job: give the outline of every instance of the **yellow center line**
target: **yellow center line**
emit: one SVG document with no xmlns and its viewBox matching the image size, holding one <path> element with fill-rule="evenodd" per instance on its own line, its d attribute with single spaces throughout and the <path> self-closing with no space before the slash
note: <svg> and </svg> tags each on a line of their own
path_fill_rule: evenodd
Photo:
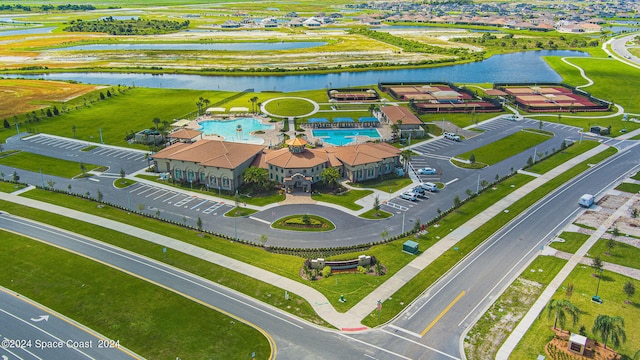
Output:
<svg viewBox="0 0 640 360">
<path fill-rule="evenodd" d="M 458 302 L 466 293 L 467 292 L 463 291 L 440 313 L 421 333 L 421 337 L 423 337 L 440 319 Z"/>
</svg>

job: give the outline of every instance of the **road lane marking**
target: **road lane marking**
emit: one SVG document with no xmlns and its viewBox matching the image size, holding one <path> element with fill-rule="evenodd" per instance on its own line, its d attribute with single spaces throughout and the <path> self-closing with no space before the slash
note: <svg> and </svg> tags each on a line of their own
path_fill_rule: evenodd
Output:
<svg viewBox="0 0 640 360">
<path fill-rule="evenodd" d="M 441 319 L 466 293 L 466 291 L 462 291 L 441 313 L 422 331 L 420 335 L 422 337 Z"/>
<path fill-rule="evenodd" d="M 452 359 L 457 360 L 461 360 L 461 359 L 436 349 L 421 343 L 401 336 L 392 332 L 382 329 L 380 331 L 399 338 L 406 341 L 419 346 L 437 353 Z"/>
<path fill-rule="evenodd" d="M 87 239 L 74 233 L 67 234 L 67 230 L 55 231 L 47 225 L 37 227 L 30 221 L 25 221 L 21 218 L 19 223 L 14 217 L 9 220 L 46 232 L 49 232 L 76 242 L 85 244 L 94 248 L 120 257 L 166 274 L 229 299 L 298 328 L 302 330 L 302 326 L 241 299 L 235 298 L 216 289 L 215 287 L 225 288 L 235 293 L 235 290 L 216 284 L 206 279 L 199 283 L 200 277 L 179 268 L 170 269 L 167 264 L 151 259 L 146 258 L 136 253 L 93 239 Z M 259 326 L 239 316 L 164 284 L 97 258 L 57 244 L 47 240 L 16 232 L 9 229 L 1 228 L 5 231 L 40 242 L 88 259 L 109 267 L 157 286 L 233 318 L 255 329 L 264 335 L 271 347 L 271 353 L 268 359 L 275 359 L 277 354 L 277 346 L 271 335 Z"/>
<path fill-rule="evenodd" d="M 397 326 L 392 324 L 388 325 L 388 327 L 389 327 L 397 331 L 398 331 L 414 336 L 414 337 L 421 338 L 421 335 L 419 334 L 408 330 Z"/>
<path fill-rule="evenodd" d="M 269 225 L 271 225 L 271 221 L 270 223 L 269 221 L 258 218 L 257 217 L 249 216 L 249 219 L 255 220 L 266 224 Z"/>
</svg>

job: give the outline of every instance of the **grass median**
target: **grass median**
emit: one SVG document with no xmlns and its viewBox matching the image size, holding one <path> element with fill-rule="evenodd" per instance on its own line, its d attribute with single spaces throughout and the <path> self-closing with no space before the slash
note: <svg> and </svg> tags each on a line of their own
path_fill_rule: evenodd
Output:
<svg viewBox="0 0 640 360">
<path fill-rule="evenodd" d="M 614 154 L 617 150 L 612 147 L 564 172 L 531 192 L 507 208 L 509 211 L 500 213 L 477 229 L 470 235 L 464 238 L 455 244 L 458 250 L 450 249 L 439 257 L 412 279 L 412 281 L 406 284 L 392 295 L 391 300 L 384 301 L 384 309 L 378 322 L 377 310 L 372 311 L 362 322 L 369 327 L 374 327 L 389 321 L 405 308 L 405 306 L 438 280 L 441 276 L 475 248 L 499 229 L 536 202 L 566 182 L 589 168 L 589 164 L 597 163 Z"/>
<path fill-rule="evenodd" d="M 165 289 L 94 261 L 12 233 L 0 231 L 3 247 L 0 253 L 0 284 L 47 306 L 95 330 L 146 358 L 209 358 L 213 354 L 219 358 L 250 358 L 251 351 L 255 351 L 259 358 L 269 358 L 271 351 L 268 341 L 259 331 L 233 318 Z"/>
<path fill-rule="evenodd" d="M 468 152 L 462 153 L 456 157 L 460 159 L 469 160 L 473 153 L 476 162 L 492 165 L 518 154 L 543 142 L 552 138 L 545 134 L 541 134 L 537 132 L 523 130 L 508 136 L 490 144 L 480 147 Z"/>
<path fill-rule="evenodd" d="M 162 246 L 147 241 L 118 231 L 87 223 L 68 217 L 8 202 L 0 201 L 0 207 L 5 211 L 18 216 L 32 219 L 108 243 L 168 264 L 200 276 L 248 295 L 254 298 L 320 325 L 329 325 L 321 319 L 307 302 L 296 294 L 290 293 L 290 301 L 285 301 L 283 297 L 272 295 L 284 293 L 282 289 L 193 256 L 170 249 L 164 255 Z M 192 242 L 203 244 L 221 240 L 208 235 L 200 236 L 198 232 L 188 230 L 131 214 L 125 216 L 125 212 L 107 206 L 97 208 L 95 203 L 87 200 L 72 198 L 65 195 L 38 190 L 32 190 L 30 195 L 37 199 L 45 198 L 54 203 L 116 220 L 122 220 L 129 219 L 128 223 L 143 228 L 156 224 L 156 231 L 160 232 L 167 236 L 181 234 L 177 238 L 186 242 L 190 239 L 198 239 Z M 291 262 L 295 257 L 282 255 L 279 260 Z M 171 230 L 168 234 L 162 230 Z"/>
</svg>

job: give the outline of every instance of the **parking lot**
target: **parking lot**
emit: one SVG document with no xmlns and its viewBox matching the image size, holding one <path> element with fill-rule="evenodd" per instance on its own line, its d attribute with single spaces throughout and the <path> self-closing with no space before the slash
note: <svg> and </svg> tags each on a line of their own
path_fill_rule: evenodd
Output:
<svg viewBox="0 0 640 360">
<path fill-rule="evenodd" d="M 147 184 L 137 183 L 128 189 L 129 195 L 133 204 L 142 204 L 148 208 L 166 209 L 168 204 L 178 208 L 187 215 L 191 210 L 197 214 L 214 215 L 222 215 L 234 206 L 225 203 L 214 201 L 200 197 L 191 195 L 157 186 Z"/>
</svg>

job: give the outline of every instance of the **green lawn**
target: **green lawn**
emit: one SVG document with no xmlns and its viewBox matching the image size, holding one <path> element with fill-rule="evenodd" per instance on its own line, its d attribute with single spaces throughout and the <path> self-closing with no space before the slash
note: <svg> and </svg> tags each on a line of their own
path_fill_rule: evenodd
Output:
<svg viewBox="0 0 640 360">
<path fill-rule="evenodd" d="M 554 168 L 579 155 L 596 147 L 600 144 L 600 142 L 583 140 L 582 142 L 576 143 L 557 153 L 550 158 L 543 161 L 538 162 L 532 166 L 527 168 L 526 171 L 543 174 Z"/>
<path fill-rule="evenodd" d="M 635 180 L 639 180 L 640 182 L 640 172 L 636 173 L 634 176 L 630 177 Z"/>
<path fill-rule="evenodd" d="M 81 163 L 67 160 L 54 158 L 37 154 L 25 152 L 18 152 L 6 157 L 0 158 L 0 164 L 32 172 L 41 172 L 45 175 L 57 176 L 67 178 L 73 178 L 82 174 Z M 99 168 L 99 165 L 87 164 L 83 164 L 86 172 Z M 45 176 L 45 181 L 48 180 Z"/>
<path fill-rule="evenodd" d="M 354 202 L 374 192 L 371 190 L 355 190 L 353 189 L 338 195 L 323 193 L 313 193 L 311 196 L 312 199 L 317 201 L 331 203 L 339 205 L 352 210 L 359 210 L 363 207 Z"/>
<path fill-rule="evenodd" d="M 566 263 L 566 260 L 548 256 L 538 256 L 505 291 L 496 300 L 491 307 L 478 321 L 469 332 L 465 342 L 465 356 L 470 359 L 481 358 L 493 358 L 501 345 L 542 292 L 546 286 Z"/>
<path fill-rule="evenodd" d="M 621 191 L 632 193 L 636 193 L 640 192 L 640 184 L 632 183 L 622 183 L 615 188 L 615 189 Z"/>
<path fill-rule="evenodd" d="M 318 316 L 310 305 L 296 294 L 290 293 L 290 301 L 285 301 L 283 297 L 271 295 L 283 293 L 282 289 L 198 258 L 170 249 L 164 256 L 162 246 L 110 229 L 79 221 L 68 217 L 18 205 L 12 203 L 0 201 L 0 208 L 12 214 L 29 218 L 87 236 L 172 265 L 248 295 L 254 298 L 323 326 L 329 325 Z M 159 231 L 164 235 L 212 250 L 216 249 L 230 256 L 235 252 L 248 255 L 248 259 L 256 259 L 253 263 L 259 263 L 259 257 L 266 252 L 257 248 L 238 244 L 207 235 L 201 236 L 194 230 L 186 230 L 182 227 L 159 222 L 153 219 L 131 214 L 108 206 L 98 208 L 95 202 L 51 192 L 39 190 L 29 191 L 28 197 L 53 203 L 125 223 L 152 231 Z M 301 260 L 294 256 L 274 255 L 281 263 L 296 263 Z M 193 221 L 187 225 L 196 226 Z"/>
<path fill-rule="evenodd" d="M 455 245 L 459 250 L 450 249 L 415 276 L 412 281 L 406 284 L 392 295 L 390 300 L 385 301 L 385 308 L 379 322 L 377 318 L 377 311 L 373 311 L 363 320 L 363 324 L 373 327 L 386 322 L 392 318 L 421 293 L 485 239 L 490 236 L 501 227 L 527 208 L 554 189 L 589 168 L 589 164 L 597 163 L 616 153 L 617 149 L 609 148 L 603 152 L 577 165 L 536 189 L 507 208 L 508 212 L 502 212 L 481 226 L 470 235 L 462 239 Z M 458 226 L 450 226 L 442 220 L 439 228 L 452 229 Z M 517 175 L 500 184 L 504 186 L 519 175 Z M 473 214 L 468 214 L 464 219 L 472 218 Z M 473 203 L 476 208 L 481 205 Z M 487 206 L 494 202 L 488 201 Z M 434 236 L 429 228 L 430 235 Z"/>
<path fill-rule="evenodd" d="M 25 185 L 21 184 L 12 183 L 7 181 L 0 181 L 0 191 L 7 193 L 11 193 L 18 190 L 22 189 L 26 187 Z"/>
<path fill-rule="evenodd" d="M 586 241 L 590 236 L 586 234 L 579 233 L 573 232 L 562 232 L 558 237 L 565 240 L 565 242 L 553 242 L 549 245 L 553 248 L 565 252 L 574 254 Z"/>
<path fill-rule="evenodd" d="M 595 318 L 599 315 L 620 316 L 624 318 L 627 341 L 617 350 L 630 358 L 639 350 L 640 338 L 640 327 L 636 326 L 640 321 L 640 304 L 637 299 L 637 295 L 631 304 L 625 304 L 626 296 L 623 291 L 624 282 L 630 281 L 634 283 L 636 289 L 640 288 L 640 281 L 629 278 L 615 273 L 605 272 L 597 294 L 604 300 L 603 304 L 598 304 L 591 301 L 591 297 L 595 294 L 598 279 L 592 276 L 593 270 L 590 266 L 579 265 L 569 276 L 555 294 L 553 299 L 565 299 L 565 289 L 567 285 L 573 284 L 574 290 L 570 301 L 581 310 L 580 318 L 577 326 L 571 326 L 571 321 L 567 321 L 566 329 L 578 334 L 580 329 L 584 325 L 587 337 L 595 338 L 591 331 Z M 545 309 L 544 313 L 539 316 L 509 357 L 510 360 L 526 360 L 531 359 L 532 354 L 544 354 L 544 346 L 553 336 L 552 328 L 554 319 L 548 317 Z"/>
<path fill-rule="evenodd" d="M 395 192 L 411 184 L 412 182 L 410 178 L 406 177 L 397 177 L 396 176 L 389 178 L 381 178 L 354 183 L 350 183 L 351 186 L 361 188 L 375 189 L 389 193 Z"/>
<path fill-rule="evenodd" d="M 394 215 L 392 214 L 382 210 L 378 210 L 376 216 L 376 212 L 374 208 L 370 210 L 365 212 L 360 215 L 360 217 L 367 219 L 372 219 L 372 220 L 389 218 L 390 217 Z"/>
<path fill-rule="evenodd" d="M 239 206 L 238 207 L 234 207 L 234 208 L 225 213 L 225 216 L 232 217 L 241 217 L 248 216 L 257 212 L 257 210 L 255 210 Z"/>
<path fill-rule="evenodd" d="M 123 178 L 119 179 L 116 179 L 113 184 L 117 188 L 125 188 L 134 184 L 136 183 L 138 183 L 134 180 Z"/>
<path fill-rule="evenodd" d="M 265 107 L 266 111 L 272 114 L 282 116 L 301 116 L 310 113 L 314 108 L 313 104 L 308 101 L 299 99 L 280 99 L 269 102 Z M 287 94 L 282 96 L 288 96 Z"/>
<path fill-rule="evenodd" d="M 49 307 L 103 334 L 108 338 L 120 341 L 122 345 L 147 358 L 208 358 L 213 354 L 222 358 L 250 358 L 250 353 L 255 351 L 259 358 L 268 359 L 271 351 L 268 341 L 259 331 L 233 318 L 167 290 L 102 264 L 8 232 L 0 232 L 3 239 L 3 249 L 0 253 L 0 284 Z M 224 336 L 212 336 L 212 334 L 224 334 Z"/>
<path fill-rule="evenodd" d="M 292 215 L 279 219 L 272 223 L 272 227 L 278 229 L 294 231 L 312 232 L 327 231 L 335 230 L 335 225 L 325 218 L 315 215 L 304 214 L 306 215 Z"/>
<path fill-rule="evenodd" d="M 492 143 L 462 154 L 455 157 L 467 160 L 469 160 L 472 153 L 475 157 L 476 162 L 493 165 L 510 157 L 520 153 L 537 145 L 549 139 L 549 136 L 534 132 L 530 132 L 523 130 Z"/>
<path fill-rule="evenodd" d="M 620 265 L 633 268 L 640 269 L 640 263 L 638 260 L 640 257 L 640 249 L 631 245 L 617 241 L 615 242 L 615 246 L 611 249 L 610 254 L 607 246 L 608 240 L 604 239 L 599 239 L 588 252 L 589 257 L 593 258 L 599 256 L 603 261 Z"/>
</svg>

